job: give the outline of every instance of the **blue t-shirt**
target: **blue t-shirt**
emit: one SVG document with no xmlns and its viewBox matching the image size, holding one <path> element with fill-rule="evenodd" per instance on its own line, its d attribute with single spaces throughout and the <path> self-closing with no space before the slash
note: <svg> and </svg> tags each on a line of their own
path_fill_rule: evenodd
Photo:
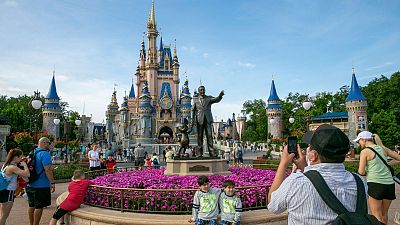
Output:
<svg viewBox="0 0 400 225">
<path fill-rule="evenodd" d="M 44 172 L 44 167 L 48 166 L 52 164 L 51 156 L 49 151 L 39 151 L 44 149 L 38 148 L 34 151 L 39 153 L 36 154 L 36 164 L 35 168 L 38 174 L 40 174 L 37 180 L 28 185 L 29 187 L 38 188 L 47 188 L 51 186 L 50 181 L 47 176 L 45 170 Z"/>
</svg>

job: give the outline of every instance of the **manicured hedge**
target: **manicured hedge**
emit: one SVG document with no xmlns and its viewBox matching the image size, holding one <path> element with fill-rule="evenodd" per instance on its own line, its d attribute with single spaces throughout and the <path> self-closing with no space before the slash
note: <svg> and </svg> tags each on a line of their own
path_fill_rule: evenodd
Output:
<svg viewBox="0 0 400 225">
<path fill-rule="evenodd" d="M 69 179 L 73 176 L 73 172 L 77 169 L 84 170 L 82 171 L 87 171 L 89 170 L 88 165 L 80 164 L 61 164 L 59 165 L 54 165 L 54 172 L 53 170 L 54 175 L 54 179 L 56 180 Z"/>
</svg>

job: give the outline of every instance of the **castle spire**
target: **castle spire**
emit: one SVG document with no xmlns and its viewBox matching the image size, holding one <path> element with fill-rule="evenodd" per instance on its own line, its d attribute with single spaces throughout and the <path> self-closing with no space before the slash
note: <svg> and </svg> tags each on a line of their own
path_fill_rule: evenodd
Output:
<svg viewBox="0 0 400 225">
<path fill-rule="evenodd" d="M 154 7 L 154 0 L 152 0 L 152 7 L 149 18 L 147 26 L 149 27 L 147 28 L 156 28 L 155 12 Z"/>
<path fill-rule="evenodd" d="M 268 101 L 278 101 L 280 100 L 277 94 L 273 78 L 272 81 L 270 93 L 270 97 L 269 95 Z"/>
<path fill-rule="evenodd" d="M 163 51 L 163 46 L 162 35 L 160 39 L 160 44 L 159 51 Z"/>
<path fill-rule="evenodd" d="M 135 94 L 133 82 L 132 83 L 129 95 L 129 99 L 135 98 Z"/>
<path fill-rule="evenodd" d="M 55 70 L 53 70 L 53 75 L 51 85 L 48 93 L 46 97 L 46 98 L 51 99 L 59 99 L 59 97 L 57 93 L 56 85 L 55 80 Z"/>
<path fill-rule="evenodd" d="M 351 89 L 350 89 L 348 97 L 347 96 L 346 101 L 361 100 L 366 100 L 366 99 L 362 93 L 359 86 L 355 75 L 355 70 L 353 66 L 352 71 L 352 78 Z"/>
</svg>

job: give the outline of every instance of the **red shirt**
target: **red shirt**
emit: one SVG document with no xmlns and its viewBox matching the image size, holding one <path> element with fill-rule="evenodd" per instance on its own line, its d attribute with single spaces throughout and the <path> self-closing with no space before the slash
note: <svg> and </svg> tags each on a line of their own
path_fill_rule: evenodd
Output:
<svg viewBox="0 0 400 225">
<path fill-rule="evenodd" d="M 74 181 L 71 181 L 68 188 L 69 193 L 66 199 L 60 204 L 60 208 L 61 208 L 68 211 L 72 211 L 80 207 L 81 203 L 82 203 L 87 191 L 89 185 L 94 185 L 94 182 L 87 180 L 78 180 Z"/>
<path fill-rule="evenodd" d="M 114 172 L 114 166 L 117 164 L 115 160 L 114 159 L 110 160 L 109 161 L 108 159 L 104 161 L 104 164 L 107 166 L 108 172 Z"/>
</svg>

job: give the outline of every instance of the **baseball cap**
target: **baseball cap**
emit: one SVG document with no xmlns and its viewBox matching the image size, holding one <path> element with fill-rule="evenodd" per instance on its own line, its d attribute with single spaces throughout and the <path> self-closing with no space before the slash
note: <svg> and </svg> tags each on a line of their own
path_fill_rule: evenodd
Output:
<svg viewBox="0 0 400 225">
<path fill-rule="evenodd" d="M 338 128 L 327 124 L 322 124 L 314 131 L 309 131 L 305 133 L 302 139 L 305 143 L 309 144 L 320 154 L 326 156 L 340 155 L 344 155 L 348 153 L 350 145 L 350 142 L 346 134 Z"/>
<path fill-rule="evenodd" d="M 356 139 L 354 139 L 354 142 L 358 142 L 361 139 L 373 139 L 373 134 L 371 132 L 367 131 L 363 131 L 359 133 Z"/>
</svg>

